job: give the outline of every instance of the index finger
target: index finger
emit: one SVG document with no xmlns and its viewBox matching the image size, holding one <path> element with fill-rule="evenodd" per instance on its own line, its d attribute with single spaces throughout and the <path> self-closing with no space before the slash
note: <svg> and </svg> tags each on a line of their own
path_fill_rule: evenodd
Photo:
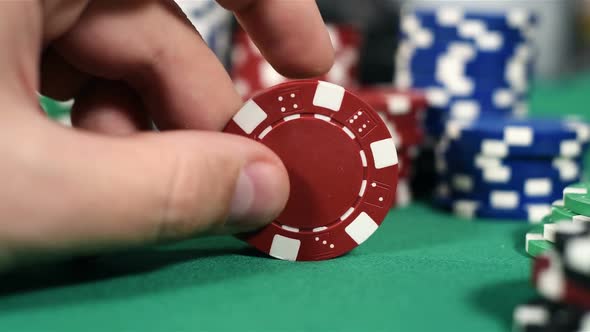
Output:
<svg viewBox="0 0 590 332">
<path fill-rule="evenodd" d="M 227 9 L 233 11 L 240 24 L 249 35 L 264 56 L 277 71 L 287 77 L 298 78 L 319 76 L 325 73 L 331 68 L 334 58 L 333 50 L 328 33 L 315 1 L 311 0 L 280 1 L 274 0 L 218 0 L 218 3 Z"/>
</svg>

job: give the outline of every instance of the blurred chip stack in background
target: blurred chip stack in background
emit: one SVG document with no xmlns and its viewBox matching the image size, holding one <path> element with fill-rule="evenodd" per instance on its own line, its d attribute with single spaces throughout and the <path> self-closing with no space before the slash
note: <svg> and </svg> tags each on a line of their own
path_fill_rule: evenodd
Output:
<svg viewBox="0 0 590 332">
<path fill-rule="evenodd" d="M 567 222 L 558 223 L 554 231 L 554 237 L 555 247 L 536 258 L 532 273 L 532 280 L 538 293 L 539 297 L 517 307 L 514 312 L 513 331 L 517 332 L 538 331 L 553 331 L 557 332 L 578 331 L 590 331 L 590 272 L 589 267 L 590 249 L 590 222 Z"/>
<path fill-rule="evenodd" d="M 437 145 L 436 156 L 436 165 L 439 181 L 435 195 L 435 200 L 438 205 L 464 218 L 481 218 L 499 220 L 518 220 L 538 223 L 547 215 L 551 213 L 551 204 L 562 197 L 562 189 L 581 180 L 583 166 L 582 157 L 587 151 L 590 134 L 590 128 L 586 122 L 556 118 L 508 118 L 495 116 L 481 118 L 475 121 L 449 120 L 446 124 L 445 133 Z"/>
<path fill-rule="evenodd" d="M 400 38 L 395 56 L 395 84 L 401 88 L 412 88 L 422 90 L 426 94 L 429 106 L 426 116 L 425 123 L 428 138 L 418 161 L 417 180 L 414 184 L 418 192 L 428 196 L 437 176 L 434 170 L 434 146 L 440 139 L 448 119 L 474 120 L 484 115 L 497 115 L 502 116 L 527 113 L 526 100 L 534 62 L 534 47 L 531 40 L 535 19 L 531 13 L 522 9 L 489 11 L 476 9 L 465 10 L 460 7 L 432 6 L 406 6 L 401 10 L 400 25 Z"/>
<path fill-rule="evenodd" d="M 360 88 L 352 91 L 358 96 L 370 105 L 381 117 L 387 126 L 393 138 L 397 151 L 400 167 L 395 206 L 402 207 L 410 204 L 413 200 L 413 192 L 411 186 L 411 179 L 414 175 L 415 159 L 418 153 L 420 147 L 424 141 L 425 134 L 423 126 L 423 120 L 426 109 L 426 101 L 425 97 L 422 93 L 415 91 L 394 89 L 390 87 L 380 86 Z"/>
<path fill-rule="evenodd" d="M 530 256 L 535 257 L 543 254 L 547 251 L 552 249 L 556 240 L 556 233 L 561 223 L 580 223 L 590 225 L 590 200 L 589 195 L 590 183 L 586 182 L 581 182 L 569 186 L 564 189 L 562 199 L 557 200 L 552 204 L 551 213 L 545 216 L 542 220 L 541 224 L 535 226 L 525 234 L 525 250 Z"/>
<path fill-rule="evenodd" d="M 459 8 L 447 7 L 438 8 L 407 8 L 402 11 L 401 30 L 402 39 L 399 44 L 396 59 L 396 86 L 403 88 L 416 88 L 425 89 L 430 106 L 426 122 L 429 135 L 434 139 L 439 138 L 447 118 L 472 120 L 482 115 L 500 115 L 527 114 L 526 100 L 534 61 L 534 48 L 531 38 L 535 22 L 534 15 L 525 10 L 516 9 L 503 12 L 466 11 Z"/>
</svg>

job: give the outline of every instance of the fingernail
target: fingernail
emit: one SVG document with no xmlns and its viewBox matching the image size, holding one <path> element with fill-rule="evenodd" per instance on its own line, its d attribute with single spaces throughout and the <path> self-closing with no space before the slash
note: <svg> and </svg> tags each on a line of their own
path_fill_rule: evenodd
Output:
<svg viewBox="0 0 590 332">
<path fill-rule="evenodd" d="M 262 226 L 273 220 L 280 212 L 284 206 L 285 202 L 285 172 L 275 165 L 269 163 L 255 162 L 244 167 L 241 171 L 238 177 L 230 209 L 230 214 L 228 223 L 234 226 L 242 226 L 254 228 Z"/>
</svg>

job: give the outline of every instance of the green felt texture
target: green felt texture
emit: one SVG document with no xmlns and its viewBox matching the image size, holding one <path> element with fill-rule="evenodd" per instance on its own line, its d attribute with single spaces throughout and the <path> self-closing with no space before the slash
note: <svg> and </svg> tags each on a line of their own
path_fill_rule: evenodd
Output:
<svg viewBox="0 0 590 332">
<path fill-rule="evenodd" d="M 21 331 L 25 328 L 58 331 L 108 331 L 119 330 L 142 331 L 185 331 L 208 330 L 250 331 L 269 330 L 364 331 L 371 330 L 428 331 L 506 331 L 511 324 L 512 308 L 534 294 L 528 284 L 530 261 L 524 252 L 524 235 L 529 226 L 525 224 L 493 223 L 476 223 L 457 219 L 419 204 L 391 213 L 378 232 L 362 246 L 348 255 L 334 260 L 308 263 L 279 261 L 261 256 L 236 240 L 229 238 L 212 238 L 184 243 L 175 247 L 138 251 L 40 271 L 28 280 L 19 275 L 2 283 L 3 297 L 0 301 L 0 325 L 7 331 Z"/>
<path fill-rule="evenodd" d="M 469 222 L 435 210 L 421 202 L 407 208 L 392 211 L 380 229 L 364 244 L 348 255 L 334 260 L 318 262 L 286 262 L 264 257 L 233 238 L 219 237 L 195 240 L 173 246 L 148 249 L 38 268 L 5 276 L 0 279 L 0 331 L 7 331 L 292 331 L 454 331 L 510 331 L 513 308 L 535 294 L 529 282 L 531 261 L 525 252 L 525 235 L 531 225 L 517 223 Z M 536 85 L 531 101 L 536 114 L 578 114 L 590 119 L 590 74 L 555 82 L 541 82 Z"/>
</svg>

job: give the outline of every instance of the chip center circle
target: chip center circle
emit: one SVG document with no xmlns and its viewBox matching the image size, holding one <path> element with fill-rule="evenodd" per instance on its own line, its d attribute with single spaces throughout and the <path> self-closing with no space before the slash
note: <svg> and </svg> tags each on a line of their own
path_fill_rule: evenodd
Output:
<svg viewBox="0 0 590 332">
<path fill-rule="evenodd" d="M 328 227 L 335 223 L 357 203 L 364 176 L 364 169 L 358 143 L 345 133 L 341 125 L 315 118 L 310 115 L 283 122 L 274 127 L 261 141 L 280 157 L 287 169 L 290 182 L 290 194 L 286 207 L 275 222 L 281 225 L 299 229 L 301 231 L 311 231 L 315 228 L 322 227 Z"/>
</svg>

